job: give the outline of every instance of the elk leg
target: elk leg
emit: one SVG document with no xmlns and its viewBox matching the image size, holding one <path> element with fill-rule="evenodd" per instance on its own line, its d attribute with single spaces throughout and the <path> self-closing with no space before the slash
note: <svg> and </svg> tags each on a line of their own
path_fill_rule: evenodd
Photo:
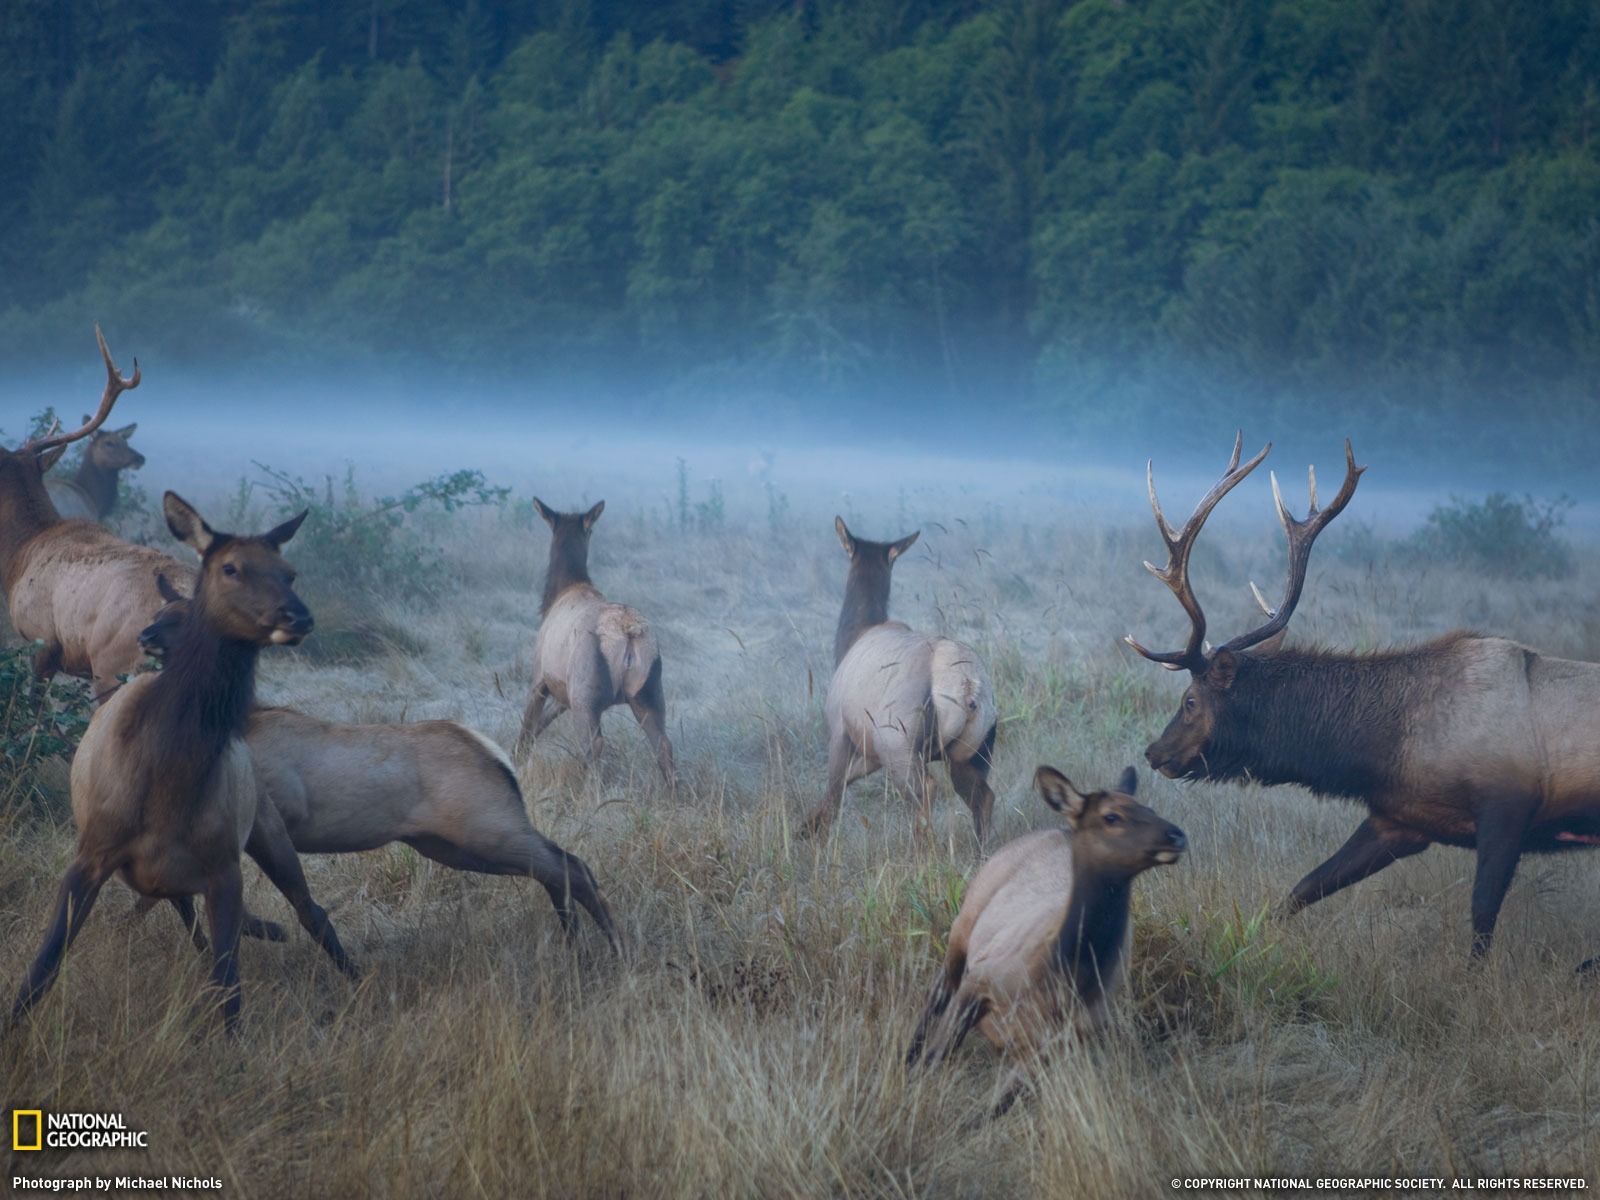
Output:
<svg viewBox="0 0 1600 1200">
<path fill-rule="evenodd" d="M 529 743 L 538 738 L 562 710 L 562 706 L 553 702 L 543 682 L 535 684 L 531 691 L 525 709 L 516 748 L 519 752 Z"/>
<path fill-rule="evenodd" d="M 1369 815 L 1357 828 L 1342 847 L 1298 883 L 1280 909 L 1280 915 L 1289 916 L 1312 904 L 1381 870 L 1397 860 L 1419 853 L 1431 844 L 1431 840 L 1416 832 Z"/>
<path fill-rule="evenodd" d="M 1477 863 L 1471 903 L 1473 928 L 1472 959 L 1480 959 L 1488 951 L 1502 903 L 1520 858 L 1522 839 L 1528 824 L 1529 810 L 1512 801 L 1479 809 L 1475 816 Z"/>
<path fill-rule="evenodd" d="M 644 730 L 655 751 L 660 768 L 670 789 L 676 787 L 675 766 L 673 748 L 665 729 L 665 706 L 661 680 L 661 662 L 657 658 L 644 685 L 636 695 L 629 700 L 630 707 L 637 721 Z"/>
<path fill-rule="evenodd" d="M 78 934 L 107 876 L 103 874 L 97 877 L 82 861 L 75 859 L 66 871 L 59 888 L 55 911 L 41 947 L 15 1000 L 11 1015 L 13 1022 L 23 1014 L 46 992 L 56 979 L 62 958 Z"/>
<path fill-rule="evenodd" d="M 469 821 L 466 847 L 438 835 L 417 835 L 400 839 L 420 853 L 451 868 L 489 874 L 531 877 L 546 889 L 568 939 L 576 936 L 578 921 L 571 905 L 574 900 L 588 911 L 616 951 L 621 951 L 620 936 L 610 909 L 588 865 L 533 829 L 524 818 L 522 828 L 507 828 L 496 823 Z"/>
<path fill-rule="evenodd" d="M 333 961 L 338 969 L 353 981 L 360 981 L 359 972 L 348 957 L 325 910 L 312 899 L 299 859 L 277 808 L 263 797 L 257 808 L 255 819 L 245 850 L 294 909 L 301 925 Z M 269 924 L 244 913 L 244 926 L 247 933 L 250 924 Z M 275 940 L 284 940 L 280 930 Z"/>
<path fill-rule="evenodd" d="M 188 896 L 169 897 L 169 902 L 181 919 L 196 950 L 204 954 L 208 948 L 208 943 L 199 922 L 192 897 Z M 140 906 L 150 899 L 141 896 L 135 907 L 136 913 L 141 911 Z"/>
<path fill-rule="evenodd" d="M 950 758 L 947 763 L 952 786 L 971 810 L 976 836 L 980 844 L 984 841 L 990 822 L 994 800 L 994 793 L 987 783 L 995 732 L 992 726 L 980 750 L 965 762 Z"/>
<path fill-rule="evenodd" d="M 848 735 L 842 731 L 830 740 L 828 760 L 828 781 L 824 798 L 796 831 L 798 836 L 805 837 L 824 832 L 831 824 L 837 815 L 847 783 L 860 776 L 853 773 L 853 767 L 860 761 L 854 753 L 854 747 Z"/>
<path fill-rule="evenodd" d="M 239 861 L 233 860 L 208 878 L 206 890 L 207 912 L 214 955 L 211 981 L 221 992 L 225 1032 L 231 1037 L 236 1035 L 241 1005 L 241 992 L 238 970 L 238 948 L 244 911 L 242 877 Z"/>
</svg>

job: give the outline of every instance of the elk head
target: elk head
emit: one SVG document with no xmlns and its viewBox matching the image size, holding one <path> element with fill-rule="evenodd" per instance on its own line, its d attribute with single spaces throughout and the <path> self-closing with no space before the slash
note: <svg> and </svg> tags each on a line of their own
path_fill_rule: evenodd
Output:
<svg viewBox="0 0 1600 1200">
<path fill-rule="evenodd" d="M 1310 472 L 1310 500 L 1306 520 L 1296 521 L 1283 503 L 1275 475 L 1271 476 L 1274 501 L 1288 539 L 1288 576 L 1283 599 L 1276 608 L 1269 606 L 1253 582 L 1250 589 L 1269 620 L 1210 652 L 1205 641 L 1206 621 L 1188 577 L 1189 558 L 1196 538 L 1215 505 L 1268 455 L 1270 443 L 1241 467 L 1242 432 L 1237 437 L 1228 469 L 1199 503 L 1181 531 L 1174 531 L 1163 515 L 1153 484 L 1153 465 L 1147 464 L 1147 484 L 1152 507 L 1169 555 L 1165 569 L 1146 562 L 1145 566 L 1173 592 L 1191 621 L 1191 634 L 1184 650 L 1158 653 L 1148 650 L 1128 635 L 1125 640 L 1137 653 L 1172 670 L 1189 670 L 1191 678 L 1177 713 L 1145 753 L 1150 765 L 1170 777 L 1220 777 L 1227 773 L 1227 763 L 1216 758 L 1214 748 L 1232 743 L 1229 726 L 1235 715 L 1229 700 L 1241 670 L 1248 668 L 1247 650 L 1272 651 L 1281 639 L 1302 593 L 1312 544 L 1324 527 L 1348 505 L 1364 467 L 1356 467 L 1349 439 L 1345 443 L 1347 466 L 1345 481 L 1329 508 L 1319 510 L 1314 467 Z"/>
<path fill-rule="evenodd" d="M 1075 854 L 1084 849 L 1098 872 L 1106 876 L 1130 878 L 1153 866 L 1175 863 L 1188 845 L 1183 831 L 1134 798 L 1138 780 L 1134 768 L 1129 766 L 1113 789 L 1081 794 L 1063 774 L 1051 766 L 1039 766 L 1034 781 L 1046 803 L 1062 814 L 1074 837 Z"/>
<path fill-rule="evenodd" d="M 128 440 L 137 431 L 137 422 L 120 429 L 99 431 L 94 434 L 85 455 L 87 461 L 105 471 L 142 468 L 146 461 L 145 456 L 130 446 Z M 85 414 L 84 421 L 87 425 L 93 419 Z"/>
<path fill-rule="evenodd" d="M 201 575 L 191 605 L 222 640 L 258 644 L 296 645 L 313 630 L 314 621 L 309 610 L 291 588 L 296 574 L 280 554 L 281 546 L 291 538 L 307 515 L 307 510 L 259 536 L 240 536 L 214 531 L 185 500 L 170 491 L 164 495 L 164 513 L 172 533 L 201 556 Z"/>
</svg>

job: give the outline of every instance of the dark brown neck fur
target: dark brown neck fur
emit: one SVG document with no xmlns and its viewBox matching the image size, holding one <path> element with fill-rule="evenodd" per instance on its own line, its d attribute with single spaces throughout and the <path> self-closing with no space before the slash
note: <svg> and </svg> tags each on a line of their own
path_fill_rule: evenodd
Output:
<svg viewBox="0 0 1600 1200">
<path fill-rule="evenodd" d="M 1124 947 L 1129 918 L 1132 876 L 1098 869 L 1074 846 L 1073 886 L 1065 918 L 1059 932 L 1054 953 L 1054 966 L 1072 981 L 1076 993 L 1084 1004 L 1092 1003 L 1112 976 Z"/>
<path fill-rule="evenodd" d="M 547 574 L 541 605 L 541 614 L 546 616 L 559 594 L 567 588 L 578 584 L 593 585 L 587 568 L 588 534 L 580 528 L 566 527 L 564 522 L 553 530 Z"/>
<path fill-rule="evenodd" d="M 887 621 L 893 563 L 887 557 L 888 544 L 870 542 L 858 539 L 856 551 L 851 558 L 844 599 L 835 638 L 835 666 L 840 663 L 859 636 L 868 629 Z"/>
<path fill-rule="evenodd" d="M 120 468 L 104 468 L 93 462 L 90 454 L 86 453 L 73 480 L 89 499 L 97 517 L 104 518 L 110 514 L 116 500 Z"/>
<path fill-rule="evenodd" d="M 1362 655 L 1314 649 L 1289 649 L 1261 655 L 1242 654 L 1230 696 L 1207 751 L 1207 779 L 1250 777 L 1266 784 L 1298 783 L 1324 795 L 1361 798 L 1394 779 L 1399 769 L 1398 755 L 1410 713 L 1433 703 L 1442 669 L 1457 643 L 1476 636 L 1459 632 L 1420 646 Z"/>
<path fill-rule="evenodd" d="M 16 579 L 18 568 L 18 557 L 25 545 L 51 525 L 60 523 L 62 519 L 49 499 L 42 477 L 28 451 L 14 453 L 0 449 L 0 581 L 8 595 Z"/>
</svg>

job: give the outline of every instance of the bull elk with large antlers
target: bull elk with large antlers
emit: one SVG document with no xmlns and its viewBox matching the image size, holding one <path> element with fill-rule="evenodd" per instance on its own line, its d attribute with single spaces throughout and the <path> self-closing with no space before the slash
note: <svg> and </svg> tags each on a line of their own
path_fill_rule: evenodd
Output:
<svg viewBox="0 0 1600 1200">
<path fill-rule="evenodd" d="M 1184 649 L 1157 653 L 1126 639 L 1141 656 L 1192 676 L 1177 713 L 1145 753 L 1152 766 L 1171 778 L 1297 783 L 1320 795 L 1360 800 L 1369 813 L 1342 847 L 1295 886 L 1284 907 L 1291 914 L 1437 842 L 1476 850 L 1477 862 L 1471 902 L 1474 959 L 1488 951 L 1501 905 L 1522 853 L 1569 849 L 1600 836 L 1600 757 L 1594 738 L 1600 698 L 1600 665 L 1554 659 L 1507 640 L 1458 631 L 1419 645 L 1365 654 L 1277 646 L 1301 596 L 1313 541 L 1350 502 L 1361 474 L 1347 440 L 1345 481 L 1327 509 L 1318 509 L 1314 472 L 1306 520 L 1291 517 L 1273 480 L 1274 499 L 1288 539 L 1288 579 L 1282 601 L 1273 609 L 1254 591 L 1268 621 L 1212 650 L 1205 645 L 1206 620 L 1189 582 L 1188 563 L 1195 540 L 1215 504 L 1265 458 L 1270 446 L 1240 467 L 1241 434 L 1226 472 L 1178 532 L 1165 521 L 1151 480 L 1150 500 L 1170 556 L 1164 569 L 1146 566 L 1174 592 L 1192 624 Z"/>
<path fill-rule="evenodd" d="M 134 670 L 143 657 L 138 641 L 139 633 L 163 603 L 155 581 L 162 572 L 187 592 L 194 587 L 195 570 L 154 548 L 132 545 L 91 521 L 62 519 L 45 488 L 44 475 L 72 443 L 93 434 L 104 424 L 121 393 L 138 387 L 141 375 L 136 361 L 131 378 L 120 375 L 98 328 L 96 333 L 108 377 L 99 409 L 80 429 L 69 433 L 53 432 L 10 451 L 0 448 L 0 573 L 13 625 L 24 638 L 43 642 L 32 661 L 35 676 L 46 680 L 59 671 L 90 679 L 95 697 L 102 699 L 116 689 L 119 677 Z"/>
<path fill-rule="evenodd" d="M 192 917 L 191 896 L 205 895 L 214 957 L 212 981 L 221 991 L 226 1027 L 234 1029 L 240 1008 L 236 949 L 244 916 L 239 854 L 256 818 L 256 778 L 250 754 L 240 735 L 252 706 L 257 655 L 265 644 L 297 645 L 313 628 L 312 615 L 293 590 L 294 574 L 279 552 L 305 518 L 303 513 L 256 538 L 214 532 L 186 502 L 169 491 L 163 505 L 170 529 L 202 557 L 194 598 L 174 635 L 164 671 L 137 676 L 97 710 L 72 762 L 72 806 L 78 833 L 77 851 L 62 880 L 51 924 L 13 1007 L 13 1020 L 25 1013 L 54 982 L 63 955 L 77 934 L 107 879 L 116 873 L 143 897 L 169 900 Z M 337 960 L 344 957 L 330 926 L 323 931 L 324 944 Z"/>
<path fill-rule="evenodd" d="M 935 783 L 928 766 L 935 760 L 945 761 L 953 787 L 969 807 L 979 841 L 986 833 L 995 795 L 987 783 L 998 719 L 992 687 L 983 661 L 974 649 L 953 639 L 916 632 L 903 623 L 887 619 L 892 566 L 919 537 L 915 532 L 890 544 L 856 538 L 838 516 L 834 527 L 850 563 L 835 643 L 835 669 L 824 704 L 829 731 L 827 791 L 800 831 L 821 832 L 833 822 L 848 784 L 884 768 L 893 787 L 915 804 L 917 836 L 928 834 Z"/>
</svg>

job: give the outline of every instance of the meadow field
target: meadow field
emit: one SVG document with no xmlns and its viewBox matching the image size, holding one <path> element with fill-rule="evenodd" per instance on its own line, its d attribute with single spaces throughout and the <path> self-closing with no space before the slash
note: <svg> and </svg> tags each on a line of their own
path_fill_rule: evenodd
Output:
<svg viewBox="0 0 1600 1200">
<path fill-rule="evenodd" d="M 249 906 L 289 927 L 287 944 L 244 943 L 241 1036 L 225 1040 L 206 993 L 208 967 L 166 908 L 135 920 L 122 884 L 106 887 L 53 992 L 0 1045 L 0 1094 L 9 1106 L 118 1114 L 149 1135 L 149 1150 L 11 1154 L 6 1174 L 215 1176 L 232 1197 L 1133 1197 L 1169 1194 L 1184 1177 L 1600 1177 L 1600 989 L 1572 969 L 1600 949 L 1600 858 L 1582 853 L 1522 860 L 1486 963 L 1468 966 L 1471 853 L 1436 847 L 1283 922 L 1265 912 L 1350 834 L 1362 810 L 1295 789 L 1180 783 L 1151 775 L 1142 752 L 1175 709 L 1184 683 L 1121 644 L 1125 632 L 1158 649 L 1181 646 L 1187 625 L 1173 597 L 1139 565 L 1162 552 L 1135 476 L 1115 512 L 1043 494 L 1023 505 L 931 485 L 820 499 L 779 478 L 726 493 L 664 461 L 637 494 L 619 497 L 557 474 L 533 490 L 559 509 L 608 500 L 590 558 L 597 586 L 644 611 L 660 638 L 680 786 L 669 793 L 625 707 L 606 715 L 604 762 L 585 770 L 564 716 L 515 764 L 535 826 L 593 867 L 630 942 L 619 960 L 588 919 L 570 947 L 537 884 L 450 871 L 404 847 L 304 861 L 312 889 L 365 974 L 354 987 L 334 970 L 251 863 L 245 868 Z M 790 832 L 823 791 L 826 735 L 821 708 L 847 562 L 830 527 L 836 510 L 865 538 L 923 534 L 895 570 L 893 616 L 969 642 L 987 658 L 999 704 L 994 845 L 1055 819 L 1031 788 L 1035 766 L 1049 762 L 1089 789 L 1138 764 L 1141 798 L 1189 834 L 1186 857 L 1137 880 L 1131 975 L 1114 1028 L 1093 1044 L 1063 1047 L 1011 1113 L 985 1122 L 1004 1069 L 978 1037 L 937 1071 L 907 1071 L 902 1059 L 964 888 L 984 854 L 942 772 L 932 845 L 914 845 L 910 814 L 877 775 L 854 786 L 829 836 L 799 841 Z M 351 723 L 456 717 L 510 749 L 526 696 L 548 537 L 522 486 L 492 503 L 446 512 L 420 507 L 336 563 L 312 539 L 285 547 L 320 626 L 303 648 L 262 654 L 259 698 Z M 1565 657 L 1600 660 L 1600 549 L 1574 533 L 1570 574 L 1520 579 L 1413 553 L 1405 531 L 1379 527 L 1365 485 L 1318 545 L 1290 640 L 1361 651 L 1471 626 Z M 0 818 L 0 982 L 13 989 L 35 952 L 74 839 L 60 767 L 44 766 L 37 789 L 14 780 Z M 1225 501 L 1194 557 L 1195 580 L 1217 641 L 1258 622 L 1247 581 L 1275 599 L 1283 580 L 1282 536 L 1260 489 Z M 218 490 L 190 496 L 219 528 L 275 520 L 272 495 Z M 1186 514 L 1203 486 L 1161 480 L 1168 513 Z M 1305 507 L 1300 471 L 1271 462 L 1294 509 Z"/>
</svg>

